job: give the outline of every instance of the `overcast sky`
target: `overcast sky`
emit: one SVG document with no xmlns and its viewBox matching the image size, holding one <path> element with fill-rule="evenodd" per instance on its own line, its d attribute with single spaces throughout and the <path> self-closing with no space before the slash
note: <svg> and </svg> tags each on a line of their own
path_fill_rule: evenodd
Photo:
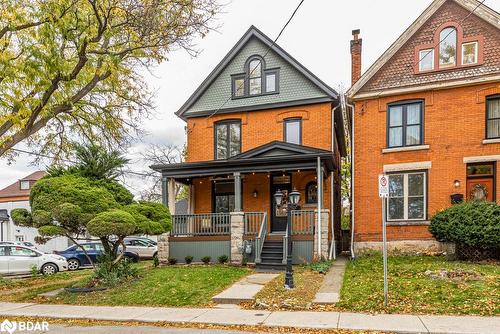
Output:
<svg viewBox="0 0 500 334">
<path fill-rule="evenodd" d="M 352 29 L 360 29 L 363 40 L 363 50 L 362 59 L 363 71 L 369 67 L 421 13 L 433 0 L 351 0 L 347 1 L 333 0 L 306 0 L 303 4 L 277 43 L 311 71 L 332 87 L 338 90 L 341 86 L 348 88 L 350 81 L 350 57 L 349 44 Z M 187 99 L 204 79 L 252 24 L 258 28 L 272 39 L 276 37 L 280 30 L 300 0 L 234 0 L 225 6 L 216 23 L 222 26 L 215 32 L 196 42 L 202 53 L 194 59 L 182 51 L 171 53 L 169 61 L 159 65 L 147 79 L 152 88 L 157 92 L 155 118 L 143 121 L 143 127 L 150 135 L 140 139 L 140 143 L 131 148 L 129 153 L 134 162 L 131 166 L 132 170 L 140 171 L 147 167 L 139 161 L 137 153 L 150 143 L 167 143 L 181 145 L 185 142 L 184 123 L 173 114 Z M 0 189 L 37 169 L 37 166 L 30 166 L 31 157 L 21 155 L 10 165 L 0 158 Z M 128 179 L 131 190 L 135 193 L 144 185 L 136 179 Z M 485 5 L 500 11 L 500 0 L 486 0 Z"/>
</svg>

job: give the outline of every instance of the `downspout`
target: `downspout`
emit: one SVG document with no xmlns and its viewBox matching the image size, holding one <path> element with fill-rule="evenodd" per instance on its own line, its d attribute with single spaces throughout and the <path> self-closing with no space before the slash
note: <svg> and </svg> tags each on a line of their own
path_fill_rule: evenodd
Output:
<svg viewBox="0 0 500 334">
<path fill-rule="evenodd" d="M 317 200 L 317 225 L 318 229 L 317 234 L 317 251 L 319 259 L 321 259 L 322 252 L 321 251 L 321 240 L 322 228 L 321 224 L 322 208 L 323 193 L 322 174 L 321 163 L 321 159 L 318 155 L 317 160 L 317 195 L 318 193 Z"/>
<path fill-rule="evenodd" d="M 354 220 L 355 214 L 355 207 L 354 194 L 355 190 L 354 183 L 355 178 L 354 173 L 355 156 L 354 152 L 355 148 L 354 143 L 354 133 L 355 123 L 354 119 L 355 113 L 355 105 L 348 103 L 346 98 L 345 103 L 351 110 L 351 123 L 352 121 L 351 130 L 350 146 L 351 150 L 351 181 L 350 185 L 351 191 L 351 197 L 350 201 L 351 209 L 351 242 L 350 244 L 351 258 L 355 258 L 354 246 L 354 242 L 355 218 Z"/>
<path fill-rule="evenodd" d="M 330 244 L 329 260 L 336 259 L 336 252 L 335 229 L 334 200 L 335 199 L 334 184 L 334 174 L 333 170 L 330 174 L 330 215 L 332 235 L 331 246 Z M 339 100 L 339 104 L 331 110 L 331 150 L 335 159 L 336 155 L 335 148 L 335 121 L 334 117 L 335 115 L 335 111 L 342 105 Z"/>
</svg>

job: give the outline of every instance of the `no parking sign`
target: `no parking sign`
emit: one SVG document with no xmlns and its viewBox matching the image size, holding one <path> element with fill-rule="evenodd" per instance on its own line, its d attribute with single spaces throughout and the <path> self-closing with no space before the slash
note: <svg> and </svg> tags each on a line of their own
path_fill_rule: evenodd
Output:
<svg viewBox="0 0 500 334">
<path fill-rule="evenodd" d="M 378 177 L 379 197 L 384 198 L 389 196 L 389 184 L 387 175 L 383 174 L 380 174 Z"/>
</svg>

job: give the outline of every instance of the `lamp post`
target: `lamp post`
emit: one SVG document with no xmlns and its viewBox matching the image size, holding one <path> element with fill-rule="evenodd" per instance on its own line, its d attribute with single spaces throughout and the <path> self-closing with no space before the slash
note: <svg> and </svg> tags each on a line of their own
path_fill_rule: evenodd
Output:
<svg viewBox="0 0 500 334">
<path fill-rule="evenodd" d="M 287 204 L 287 227 L 286 231 L 287 235 L 287 257 L 285 279 L 285 288 L 290 289 L 294 288 L 293 276 L 292 261 L 292 241 L 291 236 L 292 232 L 292 228 L 291 211 L 296 209 L 298 204 L 300 200 L 300 193 L 295 189 L 289 194 L 288 198 L 289 200 Z M 274 195 L 276 203 L 278 206 L 282 205 L 284 194 L 279 189 Z"/>
</svg>

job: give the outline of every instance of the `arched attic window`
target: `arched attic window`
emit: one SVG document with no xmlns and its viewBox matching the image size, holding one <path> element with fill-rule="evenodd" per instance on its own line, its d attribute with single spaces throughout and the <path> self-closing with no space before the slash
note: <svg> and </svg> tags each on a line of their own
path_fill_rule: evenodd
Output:
<svg viewBox="0 0 500 334">
<path fill-rule="evenodd" d="M 239 98 L 278 93 L 278 86 L 279 68 L 267 69 L 265 61 L 262 57 L 258 55 L 253 56 L 249 57 L 245 63 L 244 69 L 244 73 L 232 75 L 232 94 L 233 98 Z"/>
<path fill-rule="evenodd" d="M 457 29 L 453 27 L 447 27 L 442 29 L 439 36 L 440 43 L 439 46 L 439 67 L 441 68 L 452 67 L 456 65 L 457 61 Z"/>
</svg>

